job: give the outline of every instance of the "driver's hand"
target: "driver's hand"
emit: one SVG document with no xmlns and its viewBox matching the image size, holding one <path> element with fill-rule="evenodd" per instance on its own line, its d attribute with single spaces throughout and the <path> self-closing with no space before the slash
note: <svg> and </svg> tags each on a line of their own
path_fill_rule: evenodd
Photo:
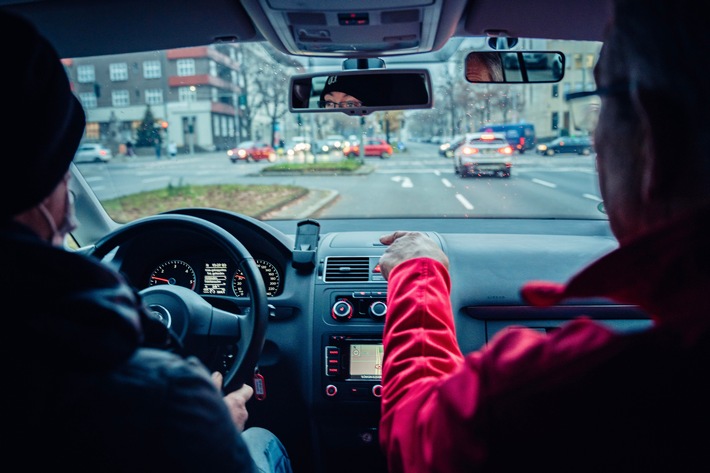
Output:
<svg viewBox="0 0 710 473">
<path fill-rule="evenodd" d="M 224 400 L 231 415 L 233 421 L 239 431 L 243 431 L 248 418 L 248 412 L 246 408 L 246 402 L 253 396 L 253 388 L 247 384 L 243 384 L 242 387 L 224 396 Z M 223 375 L 219 372 L 212 372 L 212 379 L 219 390 L 222 390 L 223 379 Z"/>
<path fill-rule="evenodd" d="M 380 237 L 380 242 L 388 247 L 380 259 L 379 262 L 381 273 L 385 279 L 388 279 L 390 273 L 395 266 L 407 260 L 420 257 L 427 257 L 439 261 L 448 269 L 449 265 L 449 259 L 436 242 L 423 233 L 419 232 L 398 231 Z"/>
</svg>

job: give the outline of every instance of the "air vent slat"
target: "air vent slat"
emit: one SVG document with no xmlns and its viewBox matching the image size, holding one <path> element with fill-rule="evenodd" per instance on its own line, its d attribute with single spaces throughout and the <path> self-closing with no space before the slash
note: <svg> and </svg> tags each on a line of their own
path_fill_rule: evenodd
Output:
<svg viewBox="0 0 710 473">
<path fill-rule="evenodd" d="M 326 261 L 324 282 L 360 282 L 369 280 L 369 257 L 329 257 Z"/>
</svg>

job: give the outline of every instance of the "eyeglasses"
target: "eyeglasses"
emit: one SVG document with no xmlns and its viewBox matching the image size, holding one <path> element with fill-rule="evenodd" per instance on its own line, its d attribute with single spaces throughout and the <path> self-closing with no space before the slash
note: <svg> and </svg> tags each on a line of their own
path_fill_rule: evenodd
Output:
<svg viewBox="0 0 710 473">
<path fill-rule="evenodd" d="M 602 104 L 601 96 L 613 96 L 628 95 L 631 89 L 628 82 L 618 82 L 606 87 L 601 87 L 594 90 L 575 92 L 569 93 L 565 95 L 565 101 L 567 101 L 570 107 L 570 117 L 575 128 L 589 132 L 593 132 L 597 126 Z"/>
<path fill-rule="evenodd" d="M 331 108 L 329 109 L 338 108 L 352 108 L 361 107 L 362 103 L 358 101 L 347 101 L 341 102 L 323 101 L 319 101 L 317 105 L 321 108 Z"/>
</svg>

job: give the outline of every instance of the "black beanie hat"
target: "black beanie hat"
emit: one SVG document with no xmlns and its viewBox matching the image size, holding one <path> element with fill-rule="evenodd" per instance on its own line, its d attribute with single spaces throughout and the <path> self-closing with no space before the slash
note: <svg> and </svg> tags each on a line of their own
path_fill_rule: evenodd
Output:
<svg viewBox="0 0 710 473">
<path fill-rule="evenodd" d="M 326 83 L 320 96 L 321 101 L 325 101 L 325 95 L 333 91 L 343 92 L 361 101 L 364 106 L 386 105 L 383 101 L 389 94 L 390 85 L 389 81 L 381 79 L 383 76 L 353 75 L 332 75 L 327 78 Z"/>
<path fill-rule="evenodd" d="M 0 76 L 0 90 L 9 91 L 3 98 L 3 110 L 0 128 L 2 143 L 3 170 L 7 179 L 5 184 L 0 185 L 0 219 L 5 220 L 38 204 L 52 192 L 68 170 L 83 135 L 85 126 L 85 116 L 82 106 L 73 93 L 63 65 L 56 51 L 47 39 L 43 37 L 31 23 L 16 15 L 0 10 L 0 43 L 7 46 L 3 52 L 3 61 L 8 66 Z M 8 181 L 17 183 L 11 186 Z"/>
</svg>

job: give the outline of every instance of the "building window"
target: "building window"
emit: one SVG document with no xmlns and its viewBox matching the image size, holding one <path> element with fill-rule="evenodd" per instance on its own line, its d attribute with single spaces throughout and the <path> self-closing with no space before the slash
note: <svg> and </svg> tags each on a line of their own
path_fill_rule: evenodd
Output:
<svg viewBox="0 0 710 473">
<path fill-rule="evenodd" d="M 163 89 L 145 89 L 145 98 L 146 104 L 154 105 L 163 104 Z"/>
<path fill-rule="evenodd" d="M 156 60 L 143 61 L 143 72 L 144 78 L 149 79 L 159 78 L 162 76 L 161 65 L 160 61 Z"/>
<path fill-rule="evenodd" d="M 77 79 L 79 83 L 88 83 L 95 82 L 95 69 L 93 65 L 81 65 L 77 67 Z"/>
<path fill-rule="evenodd" d="M 195 75 L 195 63 L 194 59 L 178 59 L 177 62 L 177 76 L 190 76 Z"/>
<path fill-rule="evenodd" d="M 127 63 L 114 63 L 109 65 L 110 79 L 112 81 L 124 81 L 128 80 L 128 70 Z"/>
<path fill-rule="evenodd" d="M 180 102 L 192 102 L 196 101 L 196 89 L 193 87 L 178 87 L 178 97 Z"/>
<path fill-rule="evenodd" d="M 553 112 L 551 116 L 551 129 L 556 131 L 559 127 L 559 113 L 557 112 Z"/>
<path fill-rule="evenodd" d="M 552 87 L 552 97 L 559 97 L 559 86 L 558 84 L 554 84 Z"/>
<path fill-rule="evenodd" d="M 113 90 L 112 93 L 112 105 L 115 107 L 121 107 L 130 106 L 129 90 Z"/>
<path fill-rule="evenodd" d="M 584 67 L 587 69 L 593 69 L 595 65 L 595 55 L 593 54 L 585 54 L 583 59 Z"/>
<path fill-rule="evenodd" d="M 92 92 L 86 93 L 80 93 L 79 96 L 80 101 L 82 104 L 83 108 L 88 109 L 92 109 L 97 108 L 97 99 L 96 94 Z"/>
<path fill-rule="evenodd" d="M 212 127 L 213 125 L 214 135 L 217 137 L 221 136 L 219 123 L 219 116 L 217 115 L 213 115 L 213 122 Z"/>
<path fill-rule="evenodd" d="M 214 77 L 217 77 L 218 73 L 217 69 L 217 65 L 215 61 L 211 60 L 209 62 L 210 75 Z"/>
</svg>

